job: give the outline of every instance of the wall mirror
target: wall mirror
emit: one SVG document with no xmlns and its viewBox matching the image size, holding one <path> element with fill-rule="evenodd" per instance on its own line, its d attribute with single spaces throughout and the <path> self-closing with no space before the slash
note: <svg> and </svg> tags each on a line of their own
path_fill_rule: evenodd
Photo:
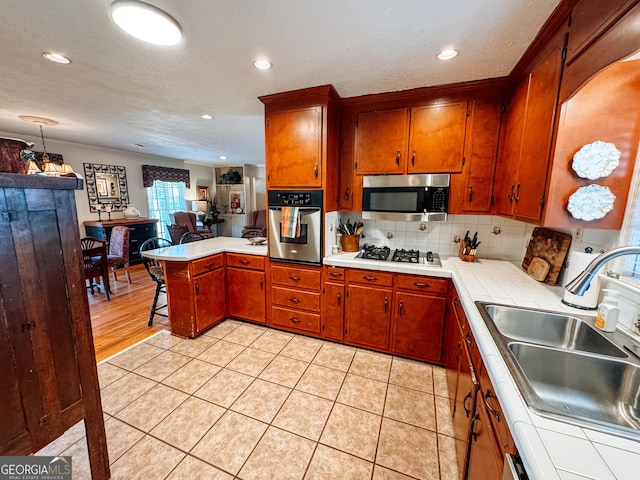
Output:
<svg viewBox="0 0 640 480">
<path fill-rule="evenodd" d="M 86 188 L 91 212 L 106 211 L 120 211 L 124 209 L 129 202 L 129 198 L 126 175 L 126 169 L 124 166 L 84 163 L 84 168 Z"/>
</svg>

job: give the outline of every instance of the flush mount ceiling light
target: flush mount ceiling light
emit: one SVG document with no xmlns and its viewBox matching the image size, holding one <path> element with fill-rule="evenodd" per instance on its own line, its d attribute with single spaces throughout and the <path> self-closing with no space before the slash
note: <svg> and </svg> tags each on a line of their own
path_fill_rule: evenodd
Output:
<svg viewBox="0 0 640 480">
<path fill-rule="evenodd" d="M 134 146 L 140 149 L 144 148 L 144 145 L 142 144 L 137 143 L 135 144 L 134 145 Z"/>
<path fill-rule="evenodd" d="M 202 118 L 206 120 L 210 120 L 214 117 L 208 114 L 205 114 L 201 115 L 201 119 Z"/>
<path fill-rule="evenodd" d="M 116 25 L 129 34 L 139 39 L 152 44 L 166 46 L 178 44 L 182 39 L 182 31 L 180 26 L 175 19 L 162 10 L 154 6 L 144 2 L 133 0 L 116 0 L 111 5 L 111 16 Z"/>
<path fill-rule="evenodd" d="M 59 124 L 57 121 L 43 117 L 27 115 L 20 115 L 18 118 L 25 122 L 29 123 L 33 123 L 41 125 L 55 126 Z"/>
<path fill-rule="evenodd" d="M 437 58 L 441 60 L 449 60 L 454 58 L 458 56 L 460 52 L 458 51 L 460 50 L 452 49 L 447 49 L 443 50 L 437 54 Z"/>
<path fill-rule="evenodd" d="M 62 54 L 50 52 L 43 52 L 43 57 L 48 60 L 55 63 L 64 64 L 70 64 L 71 60 Z"/>
<path fill-rule="evenodd" d="M 271 69 L 273 65 L 272 64 L 269 60 L 263 59 L 258 59 L 253 62 L 253 66 L 256 68 L 260 70 L 267 70 Z"/>
<path fill-rule="evenodd" d="M 220 156 L 219 159 L 221 160 L 225 160 L 228 158 L 225 156 Z"/>
</svg>

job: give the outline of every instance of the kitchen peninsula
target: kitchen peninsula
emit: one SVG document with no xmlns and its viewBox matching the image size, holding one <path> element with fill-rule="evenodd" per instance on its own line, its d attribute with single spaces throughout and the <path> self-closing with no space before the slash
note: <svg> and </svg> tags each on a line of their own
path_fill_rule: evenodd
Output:
<svg viewBox="0 0 640 480">
<path fill-rule="evenodd" d="M 456 257 L 442 258 L 442 268 L 355 259 L 357 252 L 335 254 L 324 258 L 324 268 L 349 271 L 378 271 L 396 275 L 420 275 L 452 282 L 450 289 L 462 306 L 483 363 L 483 373 L 487 374 L 502 408 L 506 422 L 530 479 L 561 480 L 567 478 L 632 479 L 640 468 L 639 441 L 625 438 L 538 415 L 529 408 L 520 394 L 504 361 L 474 302 L 484 301 L 580 314 L 585 313 L 561 304 L 562 288 L 548 286 L 533 280 L 518 266 L 506 261 L 481 259 L 473 263 L 463 262 Z M 266 257 L 266 246 L 252 246 L 244 239 L 219 237 L 189 244 L 144 253 L 164 261 L 168 272 L 168 295 L 172 327 L 174 323 L 173 313 L 179 306 L 178 317 L 193 316 L 191 324 L 196 325 L 202 312 L 216 311 L 216 301 L 228 294 L 227 311 L 220 309 L 216 315 L 248 319 L 242 315 L 233 314 L 237 286 L 242 302 L 262 302 L 262 317 L 249 320 L 271 326 L 267 320 L 268 314 L 264 309 L 266 294 L 264 277 L 271 267 Z M 205 295 L 206 282 L 199 280 L 217 271 L 219 283 L 213 282 L 215 292 Z M 249 274 L 246 286 L 232 285 L 239 277 L 233 275 L 239 272 Z M 205 301 L 196 300 L 193 307 L 184 307 L 186 299 L 195 300 L 200 295 Z M 190 289 L 184 289 L 185 280 L 191 285 Z M 194 327 L 193 332 L 195 336 L 201 331 Z M 246 288 L 257 288 L 253 293 Z M 172 286 L 172 279 L 179 283 Z"/>
</svg>

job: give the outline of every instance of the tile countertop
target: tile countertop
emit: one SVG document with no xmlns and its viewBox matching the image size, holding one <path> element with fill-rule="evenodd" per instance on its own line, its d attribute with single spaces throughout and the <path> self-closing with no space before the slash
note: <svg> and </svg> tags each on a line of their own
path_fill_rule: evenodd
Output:
<svg viewBox="0 0 640 480">
<path fill-rule="evenodd" d="M 472 263 L 460 261 L 457 257 L 442 258 L 442 268 L 377 261 L 354 259 L 358 252 L 334 254 L 324 258 L 324 264 L 329 265 L 427 275 L 452 278 L 467 316 L 491 379 L 500 399 L 506 418 L 530 479 L 543 480 L 584 480 L 588 479 L 609 480 L 637 480 L 640 469 L 640 442 L 608 434 L 539 416 L 529 409 L 520 394 L 474 302 L 485 301 L 566 312 L 584 315 L 585 311 L 572 308 L 561 303 L 563 287 L 552 287 L 531 279 L 521 267 L 510 262 L 495 260 L 478 260 Z"/>
<path fill-rule="evenodd" d="M 257 245 L 250 243 L 248 239 L 232 237 L 215 237 L 194 242 L 153 250 L 146 251 L 142 254 L 149 258 L 168 261 L 189 261 L 224 252 L 267 256 L 267 243 Z"/>
</svg>

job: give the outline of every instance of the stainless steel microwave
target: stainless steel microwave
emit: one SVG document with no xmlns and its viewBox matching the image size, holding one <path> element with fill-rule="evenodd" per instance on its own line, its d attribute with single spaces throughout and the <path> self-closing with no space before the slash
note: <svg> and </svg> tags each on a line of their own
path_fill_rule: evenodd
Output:
<svg viewBox="0 0 640 480">
<path fill-rule="evenodd" d="M 363 179 L 362 212 L 362 219 L 371 219 L 401 221 L 446 221 L 448 208 L 450 178 L 450 174 L 420 174 L 416 175 L 400 175 L 366 176 Z"/>
</svg>

